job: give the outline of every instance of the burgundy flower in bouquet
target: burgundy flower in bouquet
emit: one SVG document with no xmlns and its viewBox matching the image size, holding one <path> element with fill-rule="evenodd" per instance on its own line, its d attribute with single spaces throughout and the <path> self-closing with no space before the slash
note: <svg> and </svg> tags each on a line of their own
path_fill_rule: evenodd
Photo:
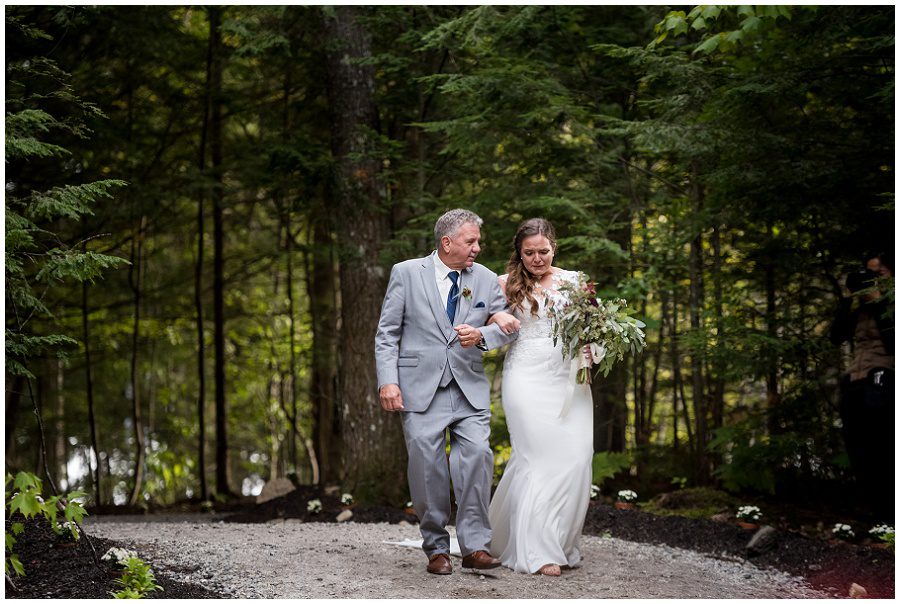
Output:
<svg viewBox="0 0 900 604">
<path fill-rule="evenodd" d="M 636 356 L 645 346 L 644 322 L 630 316 L 626 311 L 627 302 L 620 298 L 605 300 L 597 297 L 595 284 L 587 280 L 584 275 L 580 273 L 578 283 L 564 283 L 559 289 L 564 301 L 551 306 L 548 311 L 552 324 L 551 336 L 555 345 L 561 340 L 564 358 L 578 359 L 580 364 L 576 379 L 578 384 L 591 383 L 591 370 L 594 366 L 606 376 L 617 361 L 622 360 L 627 351 Z"/>
</svg>

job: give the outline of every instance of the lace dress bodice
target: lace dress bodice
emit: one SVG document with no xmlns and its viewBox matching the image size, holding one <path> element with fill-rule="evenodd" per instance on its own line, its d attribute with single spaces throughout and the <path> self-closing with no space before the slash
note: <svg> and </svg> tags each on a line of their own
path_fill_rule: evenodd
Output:
<svg viewBox="0 0 900 604">
<path fill-rule="evenodd" d="M 556 304 L 565 302 L 566 296 L 557 289 L 565 282 L 577 282 L 578 273 L 574 271 L 561 271 L 553 275 L 551 288 L 537 288 L 532 294 L 539 306 L 536 316 L 531 313 L 531 302 L 525 299 L 521 310 L 517 309 L 513 313 L 521 322 L 518 338 L 511 346 L 505 358 L 504 367 L 506 371 L 516 368 L 531 367 L 538 369 L 548 369 L 547 364 L 551 365 L 554 370 L 562 367 L 563 359 L 561 342 L 554 346 L 551 336 L 552 325 L 548 313 L 548 301 Z M 506 276 L 500 277 L 505 280 Z"/>
</svg>

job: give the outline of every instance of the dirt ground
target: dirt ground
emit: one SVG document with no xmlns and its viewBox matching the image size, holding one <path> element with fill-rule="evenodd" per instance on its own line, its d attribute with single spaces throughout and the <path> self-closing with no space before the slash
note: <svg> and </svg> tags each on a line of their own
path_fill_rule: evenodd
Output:
<svg viewBox="0 0 900 604">
<path fill-rule="evenodd" d="M 503 568 L 479 574 L 461 570 L 456 559 L 456 572 L 449 578 L 426 575 L 422 551 L 388 545 L 381 542 L 420 538 L 414 516 L 396 508 L 354 506 L 352 523 L 334 522 L 342 507 L 337 499 L 311 489 L 303 489 L 260 505 L 247 500 L 220 507 L 218 514 L 200 513 L 196 504 L 169 507 L 164 513 L 129 516 L 101 514 L 95 509 L 84 524 L 99 557 L 112 545 L 129 547 L 151 562 L 165 591 L 153 594 L 157 598 L 263 597 L 331 597 L 602 598 L 732 597 L 769 598 L 847 597 L 852 582 L 863 586 L 870 597 L 894 598 L 894 555 L 866 544 L 829 543 L 779 526 L 770 549 L 754 555 L 745 548 L 753 533 L 731 523 L 619 510 L 602 502 L 591 502 L 585 526 L 584 564 L 557 579 L 520 575 Z M 29 574 L 5 586 L 8 598 L 108 597 L 115 574 L 111 564 L 95 565 L 89 545 L 83 541 L 73 548 L 59 547 L 48 528 L 32 524 L 14 547 Z M 323 509 L 318 515 L 307 512 L 306 503 L 312 496 L 322 499 Z"/>
<path fill-rule="evenodd" d="M 191 568 L 190 578 L 232 598 L 707 598 L 806 598 L 827 596 L 808 587 L 800 580 L 776 571 L 760 569 L 743 560 L 707 556 L 675 548 L 630 542 L 608 537 L 585 536 L 583 540 L 584 564 L 558 578 L 522 574 L 503 568 L 478 573 L 462 569 L 456 557 L 452 576 L 436 576 L 425 573 L 425 557 L 421 550 L 384 543 L 419 538 L 417 526 L 379 523 L 308 523 L 292 520 L 261 524 L 187 521 L 183 520 L 147 522 L 140 518 L 124 517 L 89 524 L 94 534 L 120 539 L 144 552 L 159 570 Z"/>
</svg>

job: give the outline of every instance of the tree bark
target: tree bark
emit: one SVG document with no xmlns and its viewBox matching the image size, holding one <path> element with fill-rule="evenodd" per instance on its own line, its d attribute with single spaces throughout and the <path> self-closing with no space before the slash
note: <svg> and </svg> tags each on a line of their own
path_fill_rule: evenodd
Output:
<svg viewBox="0 0 900 604">
<path fill-rule="evenodd" d="M 671 348 L 671 359 L 673 371 L 673 412 L 675 416 L 673 420 L 677 441 L 677 429 L 678 425 L 677 414 L 680 400 L 686 431 L 688 451 L 692 453 L 696 446 L 687 406 L 687 400 L 684 393 L 684 382 L 681 372 L 681 356 L 678 338 L 678 317 L 677 290 L 674 290 L 672 298 L 672 314 L 670 330 Z"/>
<path fill-rule="evenodd" d="M 5 421 L 5 449 L 6 459 L 11 459 L 16 449 L 14 435 L 18 417 L 18 413 L 22 398 L 22 390 L 25 385 L 25 380 L 24 376 L 16 375 L 7 389 L 6 394 Z M 6 373 L 6 385 L 10 384 L 10 375 Z"/>
<path fill-rule="evenodd" d="M 691 330 L 697 336 L 703 333 L 702 311 L 704 302 L 702 229 L 703 223 L 703 199 L 702 188 L 696 177 L 697 168 L 693 168 L 694 178 L 692 178 L 691 195 L 694 205 L 694 213 L 692 223 L 693 235 L 690 246 L 689 263 L 689 278 L 690 282 L 689 309 Z M 701 350 L 699 343 L 691 355 L 691 375 L 692 397 L 695 415 L 696 433 L 696 465 L 701 485 L 706 483 L 709 473 L 706 459 L 705 448 L 708 440 L 707 429 L 707 408 L 703 369 L 705 344 Z"/>
<path fill-rule="evenodd" d="M 323 9 L 325 36 L 330 41 L 326 59 L 328 100 L 331 118 L 338 233 L 340 245 L 341 331 L 339 381 L 339 395 L 344 415 L 345 484 L 364 500 L 400 503 L 406 495 L 406 454 L 398 415 L 383 413 L 376 397 L 376 379 L 372 354 L 374 338 L 388 274 L 378 261 L 379 252 L 389 237 L 388 211 L 383 206 L 384 189 L 379 180 L 381 161 L 374 148 L 373 134 L 378 128 L 378 116 L 374 98 L 374 68 L 358 62 L 371 56 L 370 36 L 358 19 L 361 9 L 352 5 Z"/>
<path fill-rule="evenodd" d="M 306 261 L 306 278 L 313 337 L 310 384 L 309 389 L 313 416 L 314 446 L 319 465 L 321 481 L 326 484 L 339 482 L 341 475 L 341 462 L 342 440 L 340 414 L 336 398 L 337 362 L 337 317 L 336 280 L 331 232 L 324 218 L 313 218 L 308 231 L 309 242 L 304 257 Z"/>
<path fill-rule="evenodd" d="M 724 304 L 722 264 L 721 237 L 720 229 L 717 225 L 713 230 L 712 243 L 714 258 L 713 270 L 714 298 L 714 307 L 717 335 L 716 347 L 717 351 L 713 365 L 714 370 L 712 398 L 712 420 L 713 428 L 722 428 L 724 419 L 724 396 L 726 381 L 724 377 L 725 368 L 724 363 L 726 352 L 725 337 Z"/>
<path fill-rule="evenodd" d="M 233 496 L 230 480 L 230 467 L 228 461 L 228 423 L 225 376 L 224 260 L 224 240 L 223 207 L 224 203 L 223 146 L 222 134 L 223 126 L 222 88 L 223 54 L 220 28 L 221 22 L 221 8 L 210 6 L 208 10 L 209 19 L 211 52 L 210 86 L 211 102 L 210 143 L 213 184 L 212 197 L 213 205 L 214 249 L 213 271 L 214 275 L 213 291 L 214 305 L 214 338 L 215 360 L 214 364 L 216 452 L 216 489 L 218 494 Z"/>
<path fill-rule="evenodd" d="M 205 248 L 204 242 L 205 228 L 205 211 L 204 206 L 206 195 L 205 179 L 207 174 L 206 149 L 209 126 L 209 117 L 211 100 L 212 66 L 214 51 L 214 34 L 212 21 L 210 18 L 207 49 L 206 79 L 200 143 L 198 154 L 198 165 L 200 176 L 204 183 L 200 190 L 197 203 L 197 254 L 195 266 L 194 289 L 195 322 L 197 338 L 197 372 L 198 382 L 197 405 L 198 439 L 197 445 L 198 455 L 198 476 L 200 487 L 200 500 L 209 501 L 209 489 L 206 474 L 206 409 L 205 405 L 206 387 L 205 360 L 206 356 L 203 300 L 202 296 Z"/>
<path fill-rule="evenodd" d="M 627 417 L 627 409 L 625 403 L 628 381 L 628 362 L 626 360 L 615 365 L 606 378 L 593 380 L 591 384 L 591 390 L 594 403 L 594 451 L 625 452 L 626 444 L 625 426 Z"/>
<path fill-rule="evenodd" d="M 134 480 L 133 487 L 127 503 L 132 506 L 138 502 L 142 487 L 146 454 L 139 382 L 138 376 L 142 290 L 143 261 L 142 263 L 144 230 L 146 225 L 146 216 L 142 214 L 138 222 L 132 242 L 129 281 L 133 296 L 133 306 L 132 349 L 130 369 L 130 379 L 132 402 L 132 416 L 135 445 Z"/>
<path fill-rule="evenodd" d="M 55 363 L 55 371 L 56 377 L 55 381 L 54 398 L 56 405 L 54 416 L 54 455 L 54 468 L 58 473 L 58 484 L 63 485 L 66 490 L 72 490 L 68 479 L 67 464 L 67 448 L 65 422 L 64 368 L 62 359 L 56 358 Z"/>
<path fill-rule="evenodd" d="M 93 379 L 90 340 L 88 294 L 89 283 L 85 280 L 82 284 L 82 316 L 83 338 L 85 349 L 85 377 L 86 393 L 91 444 L 95 464 L 93 480 L 95 505 L 102 505 L 100 455 L 94 409 Z"/>
<path fill-rule="evenodd" d="M 770 344 L 767 347 L 767 363 L 766 382 L 768 421 L 769 434 L 778 434 L 781 430 L 775 414 L 780 402 L 780 396 L 778 390 L 778 356 L 776 352 L 776 348 L 773 343 L 778 337 L 778 330 L 776 308 L 776 287 L 775 266 L 776 262 L 772 251 L 767 251 L 767 259 L 765 265 L 766 321 L 766 329 Z M 767 228 L 768 240 L 774 243 L 775 237 L 773 225 L 769 224 Z"/>
</svg>

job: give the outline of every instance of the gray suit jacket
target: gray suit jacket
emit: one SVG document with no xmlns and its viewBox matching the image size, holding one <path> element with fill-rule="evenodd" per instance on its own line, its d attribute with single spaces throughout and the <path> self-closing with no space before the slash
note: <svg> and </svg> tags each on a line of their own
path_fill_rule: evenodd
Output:
<svg viewBox="0 0 900 604">
<path fill-rule="evenodd" d="M 434 396 L 447 366 L 470 403 L 477 409 L 487 409 L 490 405 L 489 385 L 484 373 L 481 349 L 462 347 L 446 313 L 446 300 L 440 300 L 435 275 L 433 255 L 394 264 L 384 300 L 375 340 L 376 365 L 379 389 L 385 384 L 398 384 L 402 393 L 404 410 L 410 412 L 421 412 L 426 410 Z M 454 325 L 465 323 L 481 329 L 487 348 L 492 349 L 514 340 L 518 334 L 506 335 L 495 324 L 484 326 L 490 316 L 507 308 L 506 300 L 498 284 L 497 275 L 478 263 L 461 271 L 459 287 L 461 293 L 468 289 L 472 295 L 459 297 Z"/>
</svg>

